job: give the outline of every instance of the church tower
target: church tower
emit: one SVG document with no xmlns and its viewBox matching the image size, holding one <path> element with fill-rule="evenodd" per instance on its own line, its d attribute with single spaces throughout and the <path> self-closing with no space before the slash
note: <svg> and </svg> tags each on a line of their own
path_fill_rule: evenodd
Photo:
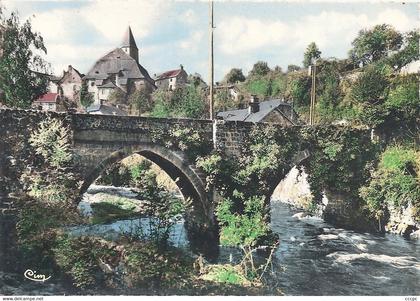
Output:
<svg viewBox="0 0 420 301">
<path fill-rule="evenodd" d="M 130 26 L 129 26 L 123 40 L 121 47 L 122 50 L 138 62 L 138 49 L 134 38 L 131 30 Z"/>
</svg>

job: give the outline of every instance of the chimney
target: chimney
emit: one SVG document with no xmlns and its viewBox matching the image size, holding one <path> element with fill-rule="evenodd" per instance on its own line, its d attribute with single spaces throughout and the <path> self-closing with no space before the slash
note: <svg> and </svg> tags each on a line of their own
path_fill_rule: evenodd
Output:
<svg viewBox="0 0 420 301">
<path fill-rule="evenodd" d="M 183 70 L 183 66 L 184 65 L 180 64 L 180 69 Z"/>
<path fill-rule="evenodd" d="M 251 95 L 251 98 L 250 98 L 248 110 L 249 114 L 258 112 L 260 110 L 259 101 L 256 95 Z"/>
</svg>

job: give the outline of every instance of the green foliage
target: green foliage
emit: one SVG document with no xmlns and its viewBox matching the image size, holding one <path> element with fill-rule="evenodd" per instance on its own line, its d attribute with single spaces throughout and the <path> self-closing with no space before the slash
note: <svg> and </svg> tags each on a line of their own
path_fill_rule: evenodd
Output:
<svg viewBox="0 0 420 301">
<path fill-rule="evenodd" d="M 308 129 L 302 129 L 302 133 L 310 147 L 311 158 L 305 162 L 305 166 L 311 190 L 314 195 L 314 202 L 320 202 L 323 191 L 327 190 L 334 193 L 349 195 L 353 202 L 359 202 L 357 190 L 367 181 L 369 174 L 366 167 L 376 159 L 377 150 L 377 146 L 371 142 L 368 134 L 355 129 L 347 128 L 327 127 L 323 127 Z"/>
<path fill-rule="evenodd" d="M 237 108 L 237 104 L 235 102 L 233 98 L 230 94 L 228 88 L 224 88 L 226 89 L 217 89 L 214 98 L 214 111 L 219 112 L 217 111 L 222 111 L 230 109 L 235 109 Z"/>
<path fill-rule="evenodd" d="M 343 98 L 342 92 L 340 86 L 340 78 L 339 65 L 337 61 L 323 61 L 319 64 L 318 71 L 318 78 L 317 76 L 318 83 L 317 87 L 318 91 L 317 108 L 316 113 L 316 117 L 321 123 L 331 122 L 340 118 L 341 112 L 340 104 Z"/>
<path fill-rule="evenodd" d="M 243 214 L 233 213 L 233 202 L 229 199 L 225 199 L 218 204 L 216 211 L 217 218 L 221 226 L 220 235 L 220 240 L 222 245 L 231 246 L 251 247 L 256 245 L 261 239 L 269 234 L 269 227 L 267 223 L 267 218 L 265 212 L 265 198 L 263 197 L 254 196 L 244 201 L 244 209 Z"/>
<path fill-rule="evenodd" d="M 190 158 L 194 159 L 198 156 L 201 156 L 207 154 L 210 147 L 211 142 L 206 136 L 204 131 L 200 129 L 195 129 L 188 127 L 182 127 L 178 125 L 168 128 L 156 129 L 152 129 L 150 133 L 153 142 L 164 146 L 172 149 L 181 150 L 187 154 Z"/>
<path fill-rule="evenodd" d="M 397 121 L 418 123 L 418 119 L 420 115 L 420 103 L 418 87 L 419 75 L 416 75 L 411 77 L 407 76 L 400 79 L 395 79 L 391 86 L 388 97 L 385 102 L 385 106 L 389 111 L 392 118 Z"/>
<path fill-rule="evenodd" d="M 293 64 L 289 64 L 291 65 L 288 65 L 287 69 L 287 73 L 288 73 L 301 70 L 301 67 L 298 66 Z"/>
<path fill-rule="evenodd" d="M 165 92 L 157 90 L 153 96 L 155 103 L 151 113 L 151 117 L 177 117 L 198 118 L 202 118 L 204 115 L 205 104 L 203 91 L 198 87 L 190 86 L 178 87 L 172 92 Z"/>
<path fill-rule="evenodd" d="M 205 275 L 204 275 L 203 279 L 217 282 L 238 285 L 249 285 L 248 279 L 243 275 L 243 271 L 237 266 L 227 265 L 212 265 L 209 272 Z"/>
<path fill-rule="evenodd" d="M 126 219 L 132 217 L 143 215 L 142 211 L 139 212 L 138 203 L 140 203 L 136 200 L 120 197 L 115 196 L 111 197 L 107 196 L 100 202 L 94 203 L 91 205 L 92 211 L 92 224 L 102 224 L 111 222 L 117 220 Z"/>
<path fill-rule="evenodd" d="M 285 97 L 293 102 L 295 107 L 297 111 L 302 112 L 305 107 L 309 107 L 310 99 L 310 95 L 311 79 L 306 72 L 295 72 L 288 75 L 287 82 L 287 87 Z"/>
<path fill-rule="evenodd" d="M 130 186 L 131 176 L 130 169 L 126 166 L 122 164 L 120 163 L 122 162 L 119 162 L 115 163 L 111 166 L 103 171 L 101 175 L 95 182 L 101 185 L 110 185 L 118 187 L 128 187 Z M 137 168 L 135 165 L 133 168 Z"/>
<path fill-rule="evenodd" d="M 420 59 L 419 45 L 420 35 L 418 29 L 415 29 L 404 34 L 403 39 L 404 40 L 402 44 L 403 48 L 399 51 L 393 54 L 389 58 L 389 63 L 395 70 L 399 70 L 410 63 Z"/>
<path fill-rule="evenodd" d="M 358 117 L 361 122 L 370 126 L 376 126 L 383 123 L 389 113 L 383 105 L 388 93 L 389 81 L 387 75 L 388 69 L 379 65 L 369 65 L 361 75 L 356 80 L 351 89 L 351 97 L 359 107 Z"/>
<path fill-rule="evenodd" d="M 153 107 L 153 101 L 151 95 L 152 91 L 151 90 L 144 87 L 140 89 L 136 90 L 129 96 L 128 101 L 130 105 L 138 114 L 138 115 L 143 114 L 150 111 Z"/>
<path fill-rule="evenodd" d="M 191 260 L 180 251 L 173 249 L 160 250 L 155 244 L 149 243 L 143 243 L 137 242 L 129 245 L 126 249 L 122 258 L 127 268 L 125 279 L 128 287 L 143 287 L 152 290 L 156 290 L 167 287 L 175 287 L 189 280 L 192 273 L 193 264 Z"/>
<path fill-rule="evenodd" d="M 34 149 L 36 154 L 41 155 L 44 161 L 54 168 L 66 167 L 72 161 L 72 155 L 70 151 L 70 132 L 69 128 L 65 127 L 62 121 L 58 119 L 47 118 L 47 119 L 40 122 L 38 129 L 34 131 L 29 139 L 29 142 Z"/>
<path fill-rule="evenodd" d="M 53 248 L 54 256 L 56 263 L 72 280 L 73 286 L 83 289 L 96 287 L 103 285 L 103 279 L 100 278 L 101 272 L 99 265 L 99 261 L 106 262 L 109 255 L 116 252 L 112 247 L 105 243 L 101 243 L 98 239 L 86 237 L 70 237 L 66 235 L 62 235 L 57 238 L 55 247 Z"/>
<path fill-rule="evenodd" d="M 304 54 L 303 66 L 306 68 L 308 68 L 312 63 L 313 65 L 314 60 L 316 60 L 320 58 L 321 52 L 318 48 L 314 41 L 308 45 Z"/>
<path fill-rule="evenodd" d="M 237 68 L 233 68 L 225 75 L 224 80 L 227 83 L 233 84 L 238 82 L 242 82 L 246 79 L 243 73 L 242 74 L 242 69 Z"/>
<path fill-rule="evenodd" d="M 379 60 L 388 56 L 394 51 L 398 51 L 403 43 L 403 36 L 391 26 L 386 24 L 375 25 L 372 29 L 366 30 L 361 30 L 358 35 L 353 41 L 352 44 L 353 48 L 350 50 L 349 55 L 357 65 L 361 64 L 366 65 L 370 63 L 379 61 Z"/>
<path fill-rule="evenodd" d="M 114 105 L 118 104 L 122 104 L 126 103 L 127 97 L 126 99 L 126 94 L 123 90 L 116 88 L 118 89 L 115 89 L 110 93 L 108 97 L 107 102 Z M 135 98 L 137 95 L 133 97 Z M 134 94 L 133 92 L 132 96 Z M 135 99 L 132 100 L 135 101 Z M 90 105 L 89 103 L 88 107 Z"/>
<path fill-rule="evenodd" d="M 247 91 L 249 91 L 249 93 L 257 95 L 258 97 L 265 98 L 271 95 L 272 91 L 272 80 L 269 78 L 263 77 L 265 78 L 259 78 L 257 79 L 253 78 L 247 81 L 246 84 Z"/>
<path fill-rule="evenodd" d="M 266 75 L 270 72 L 270 68 L 268 66 L 267 62 L 261 61 L 259 61 L 254 64 L 252 69 L 250 71 L 248 77 L 261 77 Z"/>
<path fill-rule="evenodd" d="M 378 166 L 372 173 L 370 182 L 366 185 L 360 188 L 360 195 L 366 203 L 369 209 L 376 218 L 383 218 L 388 205 L 406 207 L 409 203 L 415 208 L 417 213 L 415 219 L 420 220 L 419 212 L 420 206 L 420 152 L 410 147 L 394 146 L 386 149 L 382 154 Z"/>
<path fill-rule="evenodd" d="M 277 128 L 273 126 L 263 126 L 260 128 L 256 126 L 250 132 L 242 148 L 242 154 L 238 164 L 238 168 L 234 175 L 235 182 L 240 185 L 242 191 L 248 192 L 249 196 L 256 194 L 266 195 L 269 191 L 273 181 L 277 181 L 272 177 L 282 177 L 284 172 L 290 168 L 290 161 L 297 150 L 299 137 L 292 128 Z"/>
<path fill-rule="evenodd" d="M 34 100 L 47 91 L 48 79 L 47 75 L 49 67 L 40 54 L 47 52 L 43 39 L 39 34 L 32 31 L 32 26 L 29 20 L 21 25 L 18 14 L 13 11 L 7 20 L 0 8 L 0 28 L 4 27 L 1 49 L 2 47 L 2 55 L 0 55 L 0 88 L 5 94 L 4 104 L 11 107 L 28 108 Z"/>
<path fill-rule="evenodd" d="M 73 202 L 77 195 L 76 182 L 73 175 L 69 169 L 69 165 L 73 158 L 70 148 L 71 143 L 69 130 L 64 125 L 62 121 L 57 119 L 47 118 L 40 123 L 38 129 L 34 131 L 28 139 L 30 144 L 34 149 L 32 153 L 36 154 L 27 163 L 30 168 L 22 175 L 21 180 L 27 191 L 27 196 L 20 205 L 17 224 L 17 232 L 20 252 L 24 258 L 23 262 L 45 269 L 51 269 L 52 254 L 51 250 L 55 235 L 54 232 L 56 228 L 79 220 L 79 216 Z"/>
<path fill-rule="evenodd" d="M 81 86 L 80 93 L 80 97 L 79 97 L 81 105 L 85 108 L 86 108 L 93 104 L 94 102 L 94 97 L 88 90 L 87 82 L 85 81 L 83 81 Z"/>
</svg>

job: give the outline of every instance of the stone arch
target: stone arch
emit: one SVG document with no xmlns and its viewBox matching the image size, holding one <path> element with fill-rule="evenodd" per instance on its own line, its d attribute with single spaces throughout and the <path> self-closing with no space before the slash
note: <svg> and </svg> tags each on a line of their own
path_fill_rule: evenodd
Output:
<svg viewBox="0 0 420 301">
<path fill-rule="evenodd" d="M 267 195 L 267 199 L 269 200 L 273 195 L 275 191 L 282 181 L 286 179 L 286 178 L 293 169 L 296 168 L 300 169 L 300 168 L 310 156 L 310 152 L 306 149 L 297 152 L 292 159 L 287 169 L 284 170 L 280 173 L 272 176 L 270 183 L 268 183 L 269 187 L 269 189 Z"/>
<path fill-rule="evenodd" d="M 176 184 L 185 198 L 191 198 L 193 207 L 188 221 L 186 222 L 200 228 L 209 229 L 214 227 L 214 217 L 211 196 L 205 189 L 205 185 L 196 172 L 188 164 L 186 159 L 182 153 L 175 152 L 161 146 L 150 144 L 144 144 L 136 146 L 129 146 L 113 152 L 106 158 L 97 164 L 89 173 L 85 178 L 80 188 L 80 195 L 87 191 L 88 187 L 98 178 L 105 169 L 114 163 L 119 161 L 133 154 L 138 154 L 153 162 L 158 165 L 161 169 L 167 173 Z"/>
</svg>

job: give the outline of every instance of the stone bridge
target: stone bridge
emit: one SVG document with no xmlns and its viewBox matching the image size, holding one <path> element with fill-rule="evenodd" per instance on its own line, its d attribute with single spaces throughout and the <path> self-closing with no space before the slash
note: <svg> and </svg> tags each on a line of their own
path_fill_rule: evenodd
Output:
<svg viewBox="0 0 420 301">
<path fill-rule="evenodd" d="M 0 133 L 2 138 L 0 142 L 0 193 L 2 189 L 2 179 L 18 177 L 9 165 L 10 158 L 19 162 L 33 155 L 33 151 L 27 141 L 32 131 L 36 129 L 40 121 L 44 120 L 48 117 L 60 119 L 70 128 L 73 152 L 76 156 L 74 171 L 82 180 L 79 194 L 83 194 L 108 166 L 126 157 L 136 153 L 141 155 L 155 163 L 161 168 L 174 180 L 184 197 L 191 198 L 193 206 L 192 211 L 192 218 L 187 219 L 187 223 L 200 232 L 217 227 L 214 216 L 214 202 L 215 192 L 206 190 L 205 175 L 195 167 L 195 160 L 180 148 L 172 148 L 156 138 L 156 133 L 163 135 L 170 133 L 175 129 L 193 129 L 200 132 L 204 140 L 209 154 L 215 147 L 227 156 L 240 156 L 241 146 L 253 127 L 253 123 L 201 120 L 191 119 L 132 117 L 59 113 L 28 110 L 14 110 L 6 109 L 0 111 Z M 309 156 L 306 150 L 298 150 L 294 155 L 294 159 L 288 160 L 293 164 L 301 161 Z M 13 186 L 7 187 L 3 186 L 3 190 L 13 191 Z M 274 179 L 277 184 L 281 179 Z M 25 166 L 19 167 L 22 171 Z"/>
<path fill-rule="evenodd" d="M 14 110 L 6 109 L 0 111 L 0 132 L 4 139 L 0 143 L 0 177 L 12 177 L 13 171 L 9 170 L 7 166 L 8 158 L 27 158 L 33 155 L 33 150 L 26 144 L 32 131 L 36 129 L 39 122 L 48 117 L 60 119 L 70 128 L 73 152 L 76 157 L 74 171 L 82 180 L 80 193 L 83 194 L 108 166 L 133 154 L 139 154 L 155 163 L 167 173 L 176 183 L 184 197 L 189 198 L 193 201 L 193 214 L 194 218 L 190 221 L 202 228 L 212 228 L 215 224 L 213 210 L 214 191 L 206 191 L 205 175 L 195 167 L 195 158 L 189 157 L 187 153 L 179 149 L 169 148 L 163 142 L 156 139 L 156 133 L 166 134 L 175 129 L 193 129 L 200 132 L 206 142 L 208 154 L 216 146 L 230 156 L 239 154 L 242 141 L 252 127 L 252 123 L 236 122 L 231 122 L 190 119 L 133 117 L 126 116 L 94 115 L 45 112 L 30 110 Z"/>
</svg>

